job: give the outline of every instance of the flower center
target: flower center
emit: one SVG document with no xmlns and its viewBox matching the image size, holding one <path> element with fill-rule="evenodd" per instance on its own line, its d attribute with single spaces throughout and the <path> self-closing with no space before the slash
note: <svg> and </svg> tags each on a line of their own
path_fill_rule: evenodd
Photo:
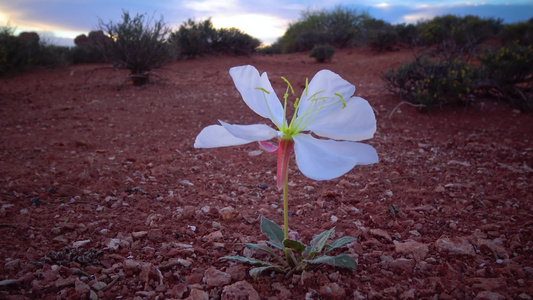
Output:
<svg viewBox="0 0 533 300">
<path fill-rule="evenodd" d="M 296 97 L 294 104 L 294 112 L 289 123 L 287 123 L 287 104 L 289 96 L 289 92 L 294 95 L 294 90 L 291 84 L 285 77 L 280 77 L 286 82 L 287 87 L 283 97 L 283 124 L 275 124 L 280 132 L 280 138 L 287 140 L 292 140 L 292 137 L 305 130 L 308 125 L 314 120 L 321 111 L 332 106 L 342 103 L 342 108 L 346 107 L 346 103 L 341 94 L 337 93 L 333 93 L 334 96 L 324 95 L 325 91 L 324 90 L 318 91 L 309 96 L 308 93 L 308 79 L 306 79 L 305 88 L 301 97 L 306 99 L 302 102 L 300 98 Z M 266 96 L 264 96 L 264 99 L 269 111 L 272 120 L 275 120 L 270 109 Z M 263 92 L 263 94 L 270 94 L 267 90 L 261 87 L 254 88 Z M 301 108 L 305 106 L 305 111 Z"/>
</svg>

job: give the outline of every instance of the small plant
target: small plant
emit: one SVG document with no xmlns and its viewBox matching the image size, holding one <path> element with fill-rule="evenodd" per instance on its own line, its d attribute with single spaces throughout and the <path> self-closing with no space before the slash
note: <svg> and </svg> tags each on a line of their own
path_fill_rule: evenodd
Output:
<svg viewBox="0 0 533 300">
<path fill-rule="evenodd" d="M 317 62 L 322 63 L 327 61 L 331 61 L 332 57 L 336 51 L 336 49 L 332 46 L 328 44 L 326 45 L 315 45 L 309 54 L 309 57 L 314 57 Z"/>
<path fill-rule="evenodd" d="M 262 217 L 261 229 L 270 239 L 267 244 L 285 253 L 285 261 L 268 246 L 246 243 L 246 247 L 263 251 L 271 255 L 275 262 L 262 261 L 236 256 L 228 256 L 221 258 L 234 260 L 259 266 L 251 270 L 250 274 L 255 277 L 263 271 L 270 270 L 291 274 L 305 269 L 314 264 L 326 264 L 353 269 L 356 264 L 354 259 L 344 253 L 334 257 L 326 255 L 331 251 L 346 245 L 355 239 L 346 236 L 326 244 L 334 229 L 323 232 L 312 239 L 310 245 L 306 246 L 294 238 L 289 238 L 288 209 L 288 173 L 290 156 L 293 149 L 299 169 L 307 177 L 317 180 L 329 180 L 343 175 L 356 166 L 375 163 L 379 160 L 375 149 L 369 145 L 357 142 L 372 137 L 376 129 L 376 123 L 373 110 L 366 100 L 352 96 L 356 88 L 336 74 L 328 70 L 321 70 L 313 78 L 310 83 L 306 80 L 305 88 L 300 98 L 296 98 L 294 105 L 294 113 L 289 122 L 286 117 L 288 109 L 288 98 L 294 91 L 289 81 L 281 77 L 288 84 L 282 102 L 277 98 L 265 72 L 260 76 L 258 71 L 252 65 L 230 68 L 230 74 L 245 103 L 255 112 L 265 118 L 269 118 L 276 126 L 277 130 L 263 124 L 247 125 L 233 125 L 220 121 L 220 125 L 212 125 L 204 128 L 196 138 L 194 148 L 209 148 L 230 146 L 258 142 L 265 151 L 278 154 L 277 173 L 277 187 L 283 190 L 283 212 L 284 225 L 282 229 L 273 222 Z M 268 140 L 278 139 L 278 145 L 271 144 Z M 311 133 L 324 138 L 315 138 Z"/>
<path fill-rule="evenodd" d="M 122 20 L 119 24 L 111 22 L 105 23 L 101 20 L 99 22 L 99 27 L 110 39 L 101 40 L 98 45 L 107 60 L 113 63 L 115 67 L 128 69 L 131 73 L 130 78 L 136 86 L 147 84 L 149 80 L 148 72 L 163 65 L 172 59 L 170 48 L 166 39 L 170 30 L 165 24 L 162 17 L 159 21 L 152 22 L 152 19 L 146 20 L 144 14 L 138 14 L 132 18 L 127 11 L 123 11 Z"/>
<path fill-rule="evenodd" d="M 273 222 L 263 217 L 261 219 L 261 230 L 270 240 L 263 244 L 255 244 L 249 243 L 243 244 L 249 249 L 261 251 L 271 256 L 275 262 L 268 262 L 240 256 L 225 256 L 220 259 L 233 260 L 253 265 L 258 267 L 250 269 L 249 273 L 254 279 L 263 272 L 268 271 L 273 271 L 287 274 L 289 277 L 292 273 L 303 271 L 318 265 L 323 264 L 350 269 L 355 269 L 357 265 L 353 258 L 345 254 L 341 254 L 334 256 L 326 255 L 334 250 L 341 248 L 356 240 L 348 235 L 327 243 L 330 237 L 335 232 L 333 228 L 313 237 L 308 247 L 297 240 L 285 238 L 283 229 Z M 276 253 L 276 250 L 285 253 L 288 251 L 291 254 L 284 260 L 280 255 Z"/>
</svg>

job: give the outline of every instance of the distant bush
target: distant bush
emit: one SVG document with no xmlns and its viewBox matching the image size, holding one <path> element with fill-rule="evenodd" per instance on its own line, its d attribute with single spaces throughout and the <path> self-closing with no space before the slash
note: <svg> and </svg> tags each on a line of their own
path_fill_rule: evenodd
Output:
<svg viewBox="0 0 533 300">
<path fill-rule="evenodd" d="M 420 40 L 419 34 L 419 30 L 417 26 L 413 24 L 407 24 L 403 23 L 401 24 L 397 24 L 395 28 L 398 38 L 399 41 L 411 46 L 414 46 L 419 44 Z"/>
<path fill-rule="evenodd" d="M 533 45 L 533 17 L 527 21 L 504 25 L 499 34 L 499 36 L 505 44 L 513 43 L 517 43 L 521 45 Z"/>
<path fill-rule="evenodd" d="M 217 33 L 210 19 L 205 20 L 201 22 L 197 22 L 192 19 L 190 19 L 181 25 L 178 31 L 171 33 L 170 38 L 171 42 L 175 45 L 179 57 L 187 57 L 191 58 L 196 56 L 203 55 L 213 52 L 213 44 L 216 39 Z"/>
<path fill-rule="evenodd" d="M 333 46 L 332 46 L 328 44 L 324 45 L 315 45 L 312 49 L 309 54 L 309 56 L 315 58 L 316 61 L 320 63 L 326 62 L 331 60 L 336 50 Z"/>
<path fill-rule="evenodd" d="M 486 19 L 482 19 L 476 16 L 469 15 L 464 17 L 460 17 L 452 15 L 437 16 L 431 20 L 419 22 L 417 25 L 420 36 L 420 40 L 427 45 L 437 45 L 437 51 L 452 53 L 456 56 L 467 55 L 473 55 L 477 49 L 478 45 L 489 38 L 497 35 L 501 28 L 502 20 L 490 18 Z"/>
<path fill-rule="evenodd" d="M 213 46 L 214 51 L 218 53 L 222 53 L 238 55 L 251 55 L 260 44 L 261 43 L 258 39 L 254 38 L 247 34 L 236 28 L 222 28 L 217 31 L 217 37 L 215 42 Z"/>
<path fill-rule="evenodd" d="M 16 36 L 14 34 L 15 28 L 8 26 L 2 26 L 0 29 L 0 76 L 10 76 L 15 75 L 20 72 L 26 71 L 36 67 L 52 67 L 71 63 L 72 58 L 70 49 L 67 47 L 61 47 L 47 44 L 41 41 L 39 35 L 34 32 L 23 32 Z"/>
<path fill-rule="evenodd" d="M 479 81 L 479 70 L 470 66 L 465 61 L 444 59 L 431 60 L 428 56 L 416 57 L 415 61 L 406 64 L 395 69 L 391 68 L 388 72 L 384 73 L 383 77 L 390 91 L 411 103 L 421 105 L 427 110 L 437 107 L 441 108 L 446 105 L 455 104 L 465 104 L 471 102 L 473 98 L 473 94 Z"/>
<path fill-rule="evenodd" d="M 356 10 L 346 8 L 338 7 L 331 11 L 321 10 L 323 11 L 307 11 L 303 13 L 301 18 L 297 22 L 290 24 L 284 35 L 279 41 L 282 53 L 286 53 L 311 50 L 315 45 L 328 44 L 338 48 L 350 47 L 356 45 L 360 26 L 363 20 L 369 18 L 368 14 L 364 13 L 359 14 Z"/>
<path fill-rule="evenodd" d="M 260 44 L 259 40 L 235 28 L 227 28 L 215 29 L 210 18 L 199 23 L 191 19 L 181 25 L 178 31 L 172 33 L 170 39 L 175 46 L 179 57 L 190 58 L 203 55 L 214 54 L 251 55 Z"/>
<path fill-rule="evenodd" d="M 147 72 L 159 67 L 172 60 L 172 51 L 167 39 L 170 30 L 163 21 L 163 17 L 156 21 L 149 19 L 145 19 L 146 14 L 138 14 L 132 18 L 127 11 L 123 11 L 122 21 L 118 23 L 99 21 L 99 27 L 110 39 L 103 40 L 97 45 L 107 60 L 113 63 L 115 67 L 128 69 L 131 73 L 131 78 L 134 85 L 142 85 L 148 82 L 148 76 Z"/>
</svg>

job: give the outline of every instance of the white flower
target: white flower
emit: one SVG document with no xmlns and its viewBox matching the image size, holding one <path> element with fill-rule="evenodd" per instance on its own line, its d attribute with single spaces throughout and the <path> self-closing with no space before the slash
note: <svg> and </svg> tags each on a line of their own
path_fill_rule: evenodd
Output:
<svg viewBox="0 0 533 300">
<path fill-rule="evenodd" d="M 197 137 L 194 146 L 196 148 L 207 148 L 239 145 L 257 141 L 266 151 L 278 153 L 278 187 L 285 177 L 286 167 L 290 151 L 293 145 L 298 167 L 305 176 L 317 180 L 326 180 L 336 178 L 346 173 L 356 166 L 376 163 L 379 159 L 373 146 L 357 142 L 372 138 L 376 130 L 376 120 L 372 109 L 367 101 L 359 97 L 352 97 L 356 87 L 329 70 L 320 70 L 306 86 L 300 98 L 296 100 L 294 114 L 289 123 L 285 116 L 287 109 L 287 99 L 290 92 L 294 93 L 289 82 L 283 78 L 288 84 L 283 106 L 277 97 L 265 72 L 261 76 L 253 65 L 230 68 L 230 74 L 245 103 L 255 112 L 261 116 L 269 119 L 277 126 L 276 130 L 264 124 L 244 125 L 234 125 L 219 121 L 221 125 L 212 125 L 203 129 Z M 279 138 L 279 147 L 266 142 L 274 138 Z M 315 138 L 313 135 L 328 139 Z"/>
</svg>

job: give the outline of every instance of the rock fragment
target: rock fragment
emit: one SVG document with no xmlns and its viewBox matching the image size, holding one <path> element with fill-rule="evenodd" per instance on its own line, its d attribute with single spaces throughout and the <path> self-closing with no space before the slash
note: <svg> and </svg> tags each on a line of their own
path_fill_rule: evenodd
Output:
<svg viewBox="0 0 533 300">
<path fill-rule="evenodd" d="M 213 267 L 206 270 L 204 274 L 204 278 L 203 279 L 206 284 L 213 287 L 221 287 L 227 285 L 231 283 L 231 275 L 225 272 L 220 271 Z"/>
<path fill-rule="evenodd" d="M 225 286 L 222 292 L 222 300 L 258 300 L 260 299 L 259 295 L 252 285 L 246 281 L 242 280 L 244 281 L 239 281 L 231 285 Z"/>
<path fill-rule="evenodd" d="M 454 255 L 460 255 L 475 256 L 475 251 L 473 247 L 466 238 L 459 237 L 454 238 L 446 238 L 438 239 L 435 243 L 436 248 L 440 252 L 447 252 Z"/>
</svg>

